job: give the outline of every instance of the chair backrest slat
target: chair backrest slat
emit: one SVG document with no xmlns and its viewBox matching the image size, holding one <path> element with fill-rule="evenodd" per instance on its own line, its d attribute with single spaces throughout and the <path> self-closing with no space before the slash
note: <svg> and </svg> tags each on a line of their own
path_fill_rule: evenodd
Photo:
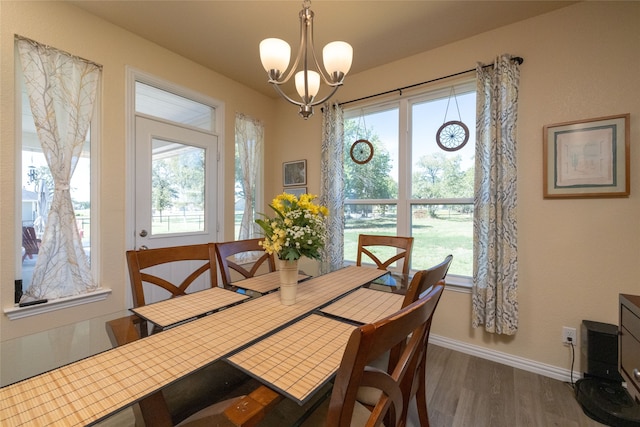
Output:
<svg viewBox="0 0 640 427">
<path fill-rule="evenodd" d="M 255 239 L 249 239 L 220 243 L 216 244 L 216 251 L 218 262 L 220 266 L 222 282 L 226 287 L 232 283 L 231 270 L 234 270 L 245 278 L 249 278 L 255 276 L 258 270 L 265 265 L 270 273 L 276 270 L 275 261 L 273 255 L 266 253 L 259 243 L 263 239 L 257 238 Z M 251 260 L 252 266 L 250 270 L 228 258 L 247 252 L 261 252 L 260 256 L 256 259 Z"/>
<path fill-rule="evenodd" d="M 442 262 L 425 270 L 418 271 L 413 277 L 405 294 L 405 297 L 403 303 L 403 307 L 409 305 L 415 301 L 425 292 L 431 287 L 441 280 L 444 280 L 450 267 L 453 257 L 454 256 L 448 254 Z"/>
<path fill-rule="evenodd" d="M 391 236 L 385 236 L 361 234 L 358 240 L 358 247 L 356 265 L 362 265 L 364 255 L 372 260 L 376 265 L 378 269 L 387 270 L 391 264 L 399 260 L 403 260 L 402 274 L 406 276 L 409 272 L 412 247 L 413 243 L 413 237 Z M 381 247 L 383 246 L 392 247 L 401 250 L 387 259 L 382 260 L 373 253 L 370 248 L 375 247 Z"/>
<path fill-rule="evenodd" d="M 172 297 L 186 294 L 189 287 L 196 279 L 209 272 L 209 282 L 212 287 L 217 286 L 217 266 L 215 260 L 215 244 L 211 243 L 140 250 L 131 250 L 126 252 L 127 260 L 132 288 L 134 307 L 140 307 L 146 304 L 143 283 L 148 283 L 162 288 L 170 292 Z M 182 261 L 203 261 L 203 264 L 193 271 L 179 283 L 174 283 L 166 277 L 162 277 L 144 270 L 149 268 L 166 264 L 181 262 Z"/>
</svg>

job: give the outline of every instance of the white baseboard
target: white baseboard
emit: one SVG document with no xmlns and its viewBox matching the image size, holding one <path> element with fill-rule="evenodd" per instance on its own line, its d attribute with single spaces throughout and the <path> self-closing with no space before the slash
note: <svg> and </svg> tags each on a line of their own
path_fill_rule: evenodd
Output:
<svg viewBox="0 0 640 427">
<path fill-rule="evenodd" d="M 429 343 L 453 350 L 485 359 L 516 368 L 565 382 L 571 381 L 571 370 L 557 367 L 555 366 L 493 350 L 483 347 L 459 341 L 433 334 L 429 336 Z M 573 377 L 574 382 L 581 378 L 581 374 L 574 370 Z"/>
</svg>

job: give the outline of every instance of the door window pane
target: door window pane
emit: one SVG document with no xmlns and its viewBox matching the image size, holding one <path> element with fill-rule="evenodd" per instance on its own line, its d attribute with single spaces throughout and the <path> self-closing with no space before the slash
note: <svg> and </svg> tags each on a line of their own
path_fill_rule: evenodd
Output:
<svg viewBox="0 0 640 427">
<path fill-rule="evenodd" d="M 153 216 L 152 221 L 152 235 L 175 233 L 200 232 L 205 230 L 204 200 L 205 188 L 205 149 L 160 139 L 152 138 L 152 195 L 151 199 Z"/>
</svg>

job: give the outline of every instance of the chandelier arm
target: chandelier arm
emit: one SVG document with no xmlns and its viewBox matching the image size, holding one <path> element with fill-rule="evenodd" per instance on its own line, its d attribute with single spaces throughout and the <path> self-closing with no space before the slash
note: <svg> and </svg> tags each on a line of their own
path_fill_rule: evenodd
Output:
<svg viewBox="0 0 640 427">
<path fill-rule="evenodd" d="M 303 49 L 305 47 L 306 33 L 305 29 L 306 27 L 306 17 L 305 10 L 302 10 L 299 15 L 300 27 L 300 41 L 297 54 L 295 60 L 293 64 L 288 71 L 284 70 L 281 74 L 281 78 L 274 79 L 270 77 L 268 83 L 275 85 L 282 85 L 288 82 L 294 74 L 297 68 L 301 58 Z"/>
<path fill-rule="evenodd" d="M 314 102 L 306 105 L 313 107 L 323 103 L 328 100 L 328 99 L 334 95 L 340 86 L 341 85 L 332 85 L 332 89 L 330 93 L 320 100 Z"/>
<path fill-rule="evenodd" d="M 330 85 L 332 88 L 331 92 L 321 99 L 312 103 L 306 104 L 302 102 L 296 101 L 289 97 L 280 87 L 276 82 L 270 81 L 277 92 L 286 100 L 291 103 L 298 106 L 302 107 L 306 105 L 310 107 L 316 106 L 323 103 L 335 94 L 338 89 L 343 83 L 338 83 Z"/>
<path fill-rule="evenodd" d="M 303 102 L 296 101 L 289 97 L 280 87 L 277 83 L 278 82 L 271 82 L 269 83 L 273 83 L 273 86 L 278 93 L 280 95 L 286 100 L 291 103 L 293 104 L 301 107 L 305 105 Z"/>
<path fill-rule="evenodd" d="M 344 77 L 344 75 L 337 76 L 337 80 L 333 81 L 330 76 L 329 72 L 325 70 L 324 66 L 321 66 L 317 57 L 315 49 L 314 38 L 313 20 L 313 16 L 311 17 L 310 34 L 310 40 L 311 50 L 314 62 L 315 65 L 325 84 L 332 86 L 338 86 L 342 84 Z"/>
</svg>

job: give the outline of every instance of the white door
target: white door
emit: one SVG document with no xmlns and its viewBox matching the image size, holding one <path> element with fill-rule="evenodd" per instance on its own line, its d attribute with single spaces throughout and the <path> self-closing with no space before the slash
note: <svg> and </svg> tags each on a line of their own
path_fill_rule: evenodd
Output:
<svg viewBox="0 0 640 427">
<path fill-rule="evenodd" d="M 217 188 L 216 180 L 217 136 L 143 117 L 136 117 L 136 183 L 135 187 L 136 213 L 136 248 L 152 248 L 211 242 L 215 241 L 217 220 L 215 214 L 217 210 L 215 192 Z"/>
<path fill-rule="evenodd" d="M 217 211 L 216 182 L 218 141 L 215 135 L 144 117 L 136 116 L 135 221 L 135 249 L 155 248 L 212 242 L 216 241 Z M 172 279 L 179 282 L 197 267 L 188 263 L 162 274 L 169 274 Z M 147 303 L 164 299 L 170 296 L 163 289 L 144 288 Z M 211 285 L 205 279 L 190 286 L 189 292 L 205 289 Z"/>
</svg>

